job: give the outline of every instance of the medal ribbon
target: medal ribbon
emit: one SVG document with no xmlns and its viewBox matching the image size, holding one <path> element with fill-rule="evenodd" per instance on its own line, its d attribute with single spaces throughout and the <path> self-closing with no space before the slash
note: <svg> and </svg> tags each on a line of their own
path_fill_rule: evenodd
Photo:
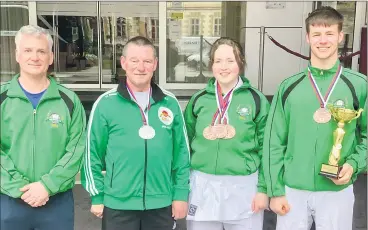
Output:
<svg viewBox="0 0 368 230">
<path fill-rule="evenodd" d="M 223 97 L 221 91 L 221 86 L 219 85 L 217 81 L 216 82 L 216 92 L 215 90 L 216 95 L 216 99 L 218 107 L 218 108 L 212 120 L 212 125 L 214 125 L 218 119 L 219 118 L 220 118 L 220 122 L 218 123 L 223 124 L 221 123 L 227 124 L 226 114 L 228 110 L 231 100 L 232 100 L 233 92 L 238 83 L 225 95 Z M 239 79 L 238 77 L 238 81 L 239 83 Z"/>
<path fill-rule="evenodd" d="M 342 71 L 342 67 L 343 66 L 339 65 L 338 69 L 332 81 L 331 82 L 329 87 L 324 97 L 322 97 L 322 95 L 314 78 L 309 67 L 308 68 L 308 77 L 311 83 L 316 95 L 317 95 L 317 99 L 319 100 L 320 106 L 321 108 L 325 108 L 328 102 L 329 98 L 333 91 L 341 75 Z"/>
<path fill-rule="evenodd" d="M 142 119 L 142 121 L 144 125 L 148 125 L 148 112 L 151 106 L 150 102 L 150 98 L 152 93 L 152 89 L 151 86 L 149 91 L 148 98 L 148 102 L 146 112 L 140 107 L 138 103 L 133 91 L 132 91 L 127 82 L 126 87 L 127 85 L 127 89 L 134 102 L 136 102 L 139 107 L 141 113 Z"/>
</svg>

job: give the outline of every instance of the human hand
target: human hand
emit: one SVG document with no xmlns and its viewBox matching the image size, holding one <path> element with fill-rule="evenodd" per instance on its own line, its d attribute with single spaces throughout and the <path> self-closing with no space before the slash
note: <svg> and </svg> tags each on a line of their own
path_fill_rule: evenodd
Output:
<svg viewBox="0 0 368 230">
<path fill-rule="evenodd" d="M 350 180 L 353 174 L 354 170 L 352 166 L 350 164 L 346 163 L 345 163 L 342 168 L 339 174 L 339 178 L 338 179 L 334 179 L 330 178 L 336 185 L 342 185 L 347 184 Z"/>
<path fill-rule="evenodd" d="M 253 199 L 252 204 L 252 211 L 256 213 L 267 208 L 268 208 L 268 203 L 269 199 L 267 195 L 263 193 L 258 192 Z"/>
<path fill-rule="evenodd" d="M 49 199 L 49 193 L 41 182 L 36 182 L 26 185 L 19 190 L 22 192 L 24 192 L 22 196 L 21 195 L 21 199 L 33 207 L 39 207 L 45 205 Z"/>
<path fill-rule="evenodd" d="M 100 204 L 96 205 L 92 205 L 90 211 L 92 213 L 97 217 L 100 218 L 104 217 L 103 216 L 104 205 L 103 204 Z"/>
<path fill-rule="evenodd" d="M 271 199 L 270 206 L 271 210 L 277 214 L 282 216 L 287 214 L 290 210 L 290 207 L 287 200 L 285 196 L 282 196 L 278 197 L 272 197 Z"/>
<path fill-rule="evenodd" d="M 188 203 L 184 201 L 173 201 L 172 204 L 172 217 L 176 220 L 185 218 L 187 214 L 188 210 Z"/>
</svg>

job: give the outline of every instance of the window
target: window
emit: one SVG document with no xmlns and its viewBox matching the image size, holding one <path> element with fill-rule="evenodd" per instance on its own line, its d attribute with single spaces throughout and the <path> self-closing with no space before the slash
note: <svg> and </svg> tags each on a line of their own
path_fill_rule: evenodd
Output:
<svg viewBox="0 0 368 230">
<path fill-rule="evenodd" d="M 221 18 L 215 18 L 214 21 L 214 36 L 220 36 L 221 34 Z"/>
<path fill-rule="evenodd" d="M 200 27 L 199 22 L 200 24 L 200 20 L 195 18 L 191 19 L 191 34 L 192 36 L 196 36 L 200 35 L 199 31 Z"/>
<path fill-rule="evenodd" d="M 104 33 L 109 35 L 109 37 L 103 38 L 101 42 L 102 54 L 101 58 L 102 60 L 102 83 L 106 87 L 110 87 L 109 84 L 116 84 L 125 74 L 125 70 L 122 68 L 120 60 L 124 46 L 129 39 L 139 35 L 149 38 L 154 44 L 157 54 L 159 50 L 159 31 L 158 8 L 158 2 L 101 2 L 101 18 L 107 22 L 102 25 Z M 159 69 L 158 67 L 154 75 L 158 83 Z"/>
<path fill-rule="evenodd" d="M 166 56 L 161 55 L 160 60 L 166 58 L 165 66 L 166 72 L 164 81 L 160 75 L 160 84 L 164 84 L 164 87 L 175 89 L 181 89 L 186 88 L 190 89 L 199 88 L 203 88 L 204 84 L 212 77 L 212 73 L 209 68 L 209 52 L 213 43 L 222 35 L 232 37 L 240 41 L 243 45 L 245 40 L 240 37 L 244 33 L 237 32 L 241 26 L 240 22 L 244 23 L 245 19 L 245 10 L 233 10 L 240 7 L 245 8 L 247 2 L 181 2 L 182 4 L 175 4 L 168 2 L 166 3 L 166 35 Z M 241 20 L 234 20 L 241 17 Z"/>
<path fill-rule="evenodd" d="M 124 40 L 127 36 L 126 31 L 126 18 L 124 17 L 118 17 L 117 20 L 117 36 L 123 38 Z"/>
<path fill-rule="evenodd" d="M 26 2 L 1 1 L 0 16 L 0 61 L 0 81 L 5 82 L 9 81 L 13 75 L 19 72 L 19 66 L 15 59 L 15 46 L 14 39 L 17 31 L 23 26 L 29 23 L 28 7 L 28 3 Z"/>
<path fill-rule="evenodd" d="M 153 41 L 157 41 L 158 43 L 159 31 L 159 27 L 158 25 L 159 23 L 157 19 L 151 19 L 151 29 L 152 27 L 151 33 L 152 35 L 151 36 Z"/>
<path fill-rule="evenodd" d="M 334 8 L 340 12 L 344 17 L 344 22 L 342 30 L 343 30 L 344 34 L 344 39 L 342 43 L 340 43 L 339 48 L 339 55 L 344 56 L 350 55 L 353 51 L 354 33 L 355 20 L 356 12 L 356 2 L 343 1 L 333 2 L 328 2 L 324 1 L 318 3 L 317 8 L 318 8 L 322 6 L 330 6 Z M 343 65 L 346 67 L 351 68 L 352 64 L 352 58 L 351 58 L 347 60 L 344 60 Z"/>
</svg>

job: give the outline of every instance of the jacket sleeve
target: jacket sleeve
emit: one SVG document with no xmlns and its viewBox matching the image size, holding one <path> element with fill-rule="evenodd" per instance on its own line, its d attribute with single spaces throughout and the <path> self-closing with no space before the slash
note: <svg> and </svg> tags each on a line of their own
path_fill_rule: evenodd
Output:
<svg viewBox="0 0 368 230">
<path fill-rule="evenodd" d="M 98 99 L 93 106 L 89 119 L 87 130 L 86 153 L 83 166 L 81 172 L 81 182 L 86 191 L 90 194 L 93 205 L 98 204 L 103 204 L 104 196 L 104 176 L 102 173 L 105 163 L 105 157 L 108 138 L 109 133 L 108 129 L 108 125 L 106 120 L 103 114 L 103 110 L 100 105 Z"/>
<path fill-rule="evenodd" d="M 173 133 L 173 148 L 174 150 L 172 170 L 173 170 L 173 200 L 188 201 L 189 187 L 190 164 L 190 160 L 189 145 L 187 135 L 187 131 L 185 126 L 183 114 L 180 108 L 179 103 L 178 105 L 177 112 L 174 118 Z"/>
<path fill-rule="evenodd" d="M 41 183 L 45 186 L 51 196 L 55 194 L 66 190 L 71 181 L 75 181 L 76 174 L 79 172 L 85 150 L 85 141 L 86 117 L 84 109 L 79 99 L 75 96 L 76 98 L 74 104 L 75 104 L 72 116 L 68 134 L 69 136 L 69 140 L 66 146 L 65 153 L 64 155 L 49 172 L 41 177 Z"/>
<path fill-rule="evenodd" d="M 262 193 L 267 194 L 267 188 L 264 176 L 264 172 L 262 164 L 263 150 L 264 137 L 264 133 L 268 116 L 269 108 L 270 110 L 270 105 L 267 99 L 262 95 L 261 100 L 262 100 L 261 105 L 260 111 L 258 115 L 255 120 L 256 126 L 256 132 L 258 143 L 258 153 L 260 157 L 261 161 L 259 168 L 258 181 L 258 192 Z"/>
<path fill-rule="evenodd" d="M 196 118 L 193 113 L 193 101 L 194 97 L 192 97 L 188 103 L 185 109 L 184 114 L 185 122 L 187 130 L 189 142 L 191 144 L 192 141 L 195 135 Z"/>
<path fill-rule="evenodd" d="M 282 104 L 282 91 L 280 86 L 277 93 L 274 97 L 271 106 L 267 121 L 266 127 L 264 132 L 263 155 L 262 161 L 263 163 L 264 177 L 266 182 L 267 188 L 267 193 L 269 197 L 281 196 L 285 195 L 285 186 L 283 181 L 284 167 L 284 154 L 286 150 L 287 142 L 287 124 L 284 110 Z"/>
<path fill-rule="evenodd" d="M 30 183 L 29 179 L 23 175 L 18 171 L 11 158 L 2 150 L 0 150 L 1 152 L 1 162 L 0 160 L 1 166 L 1 193 L 15 198 L 19 198 L 23 193 L 19 191 L 19 189 L 26 185 Z"/>
<path fill-rule="evenodd" d="M 367 100 L 365 100 L 363 111 L 361 115 L 362 116 L 358 118 L 358 125 L 357 129 L 359 133 L 357 137 L 357 141 L 358 143 L 355 148 L 353 153 L 349 156 L 347 158 L 346 163 L 350 164 L 353 168 L 354 170 L 354 174 L 352 178 L 354 182 L 359 173 L 360 173 L 366 170 L 367 164 L 367 110 Z"/>
</svg>

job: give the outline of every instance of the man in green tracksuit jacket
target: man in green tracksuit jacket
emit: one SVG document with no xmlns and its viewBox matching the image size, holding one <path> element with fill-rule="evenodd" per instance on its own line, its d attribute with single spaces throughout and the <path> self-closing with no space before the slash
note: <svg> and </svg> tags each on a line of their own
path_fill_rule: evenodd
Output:
<svg viewBox="0 0 368 230">
<path fill-rule="evenodd" d="M 277 230 L 309 230 L 314 219 L 317 230 L 347 230 L 352 229 L 352 221 L 354 201 L 353 184 L 358 174 L 366 170 L 367 138 L 367 85 L 366 76 L 343 67 L 338 58 L 337 53 L 338 45 L 343 39 L 342 29 L 343 18 L 341 14 L 331 7 L 323 7 L 311 13 L 306 20 L 307 34 L 307 40 L 311 47 L 311 60 L 309 66 L 302 72 L 283 81 L 273 99 L 265 133 L 263 164 L 268 193 L 271 198 L 270 208 L 278 214 Z M 330 106 L 337 108 L 355 110 L 364 109 L 359 118 L 345 123 L 342 141 L 340 146 L 341 139 L 333 135 L 338 123 L 327 110 Z M 341 151 L 340 156 L 337 160 L 342 169 L 337 175 L 338 179 L 331 179 L 325 176 L 327 171 L 333 175 L 333 172 L 322 169 L 322 165 L 333 164 L 335 155 L 329 155 L 333 147 Z"/>
<path fill-rule="evenodd" d="M 12 80 L 2 85 L 0 90 L 1 118 L 1 202 L 1 230 L 38 229 L 74 230 L 74 206 L 72 190 L 76 175 L 79 171 L 85 149 L 85 131 L 86 121 L 84 109 L 76 94 L 70 90 L 60 85 L 51 77 L 47 75 L 47 70 L 52 61 L 52 39 L 50 34 L 45 30 L 37 26 L 23 26 L 18 33 L 15 40 L 17 48 L 16 57 L 20 67 L 20 74 L 14 76 Z"/>
<path fill-rule="evenodd" d="M 127 76 L 122 79 L 118 87 L 111 90 L 100 96 L 93 106 L 90 117 L 87 132 L 87 151 L 82 172 L 82 183 L 85 189 L 90 193 L 92 201 L 91 212 L 102 219 L 102 228 L 106 230 L 128 229 L 133 230 L 168 230 L 173 228 L 174 219 L 184 218 L 187 211 L 187 202 L 189 190 L 189 150 L 184 121 L 180 106 L 174 95 L 162 89 L 152 81 L 153 73 L 156 68 L 157 62 L 154 46 L 147 38 L 138 36 L 128 41 L 123 51 L 122 64 Z M 105 168 L 106 175 L 101 174 Z"/>
</svg>

